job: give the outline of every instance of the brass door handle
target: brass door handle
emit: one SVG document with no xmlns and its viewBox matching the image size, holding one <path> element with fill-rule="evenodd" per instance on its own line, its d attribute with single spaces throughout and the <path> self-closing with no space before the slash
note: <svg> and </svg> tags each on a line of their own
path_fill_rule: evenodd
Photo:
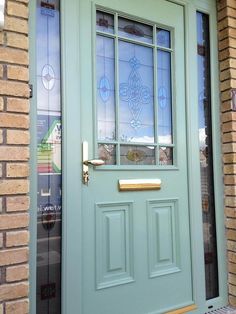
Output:
<svg viewBox="0 0 236 314">
<path fill-rule="evenodd" d="M 95 159 L 91 160 L 87 160 L 83 162 L 84 165 L 89 166 L 89 165 L 94 166 L 101 166 L 105 164 L 105 162 L 103 160 L 99 159 Z"/>
<path fill-rule="evenodd" d="M 82 144 L 83 159 L 82 163 L 83 167 L 83 172 L 82 176 L 83 182 L 84 184 L 88 185 L 89 179 L 89 166 L 95 166 L 95 167 L 104 165 L 105 163 L 104 161 L 100 159 L 96 159 L 88 160 L 88 142 L 86 141 L 85 140 Z"/>
</svg>

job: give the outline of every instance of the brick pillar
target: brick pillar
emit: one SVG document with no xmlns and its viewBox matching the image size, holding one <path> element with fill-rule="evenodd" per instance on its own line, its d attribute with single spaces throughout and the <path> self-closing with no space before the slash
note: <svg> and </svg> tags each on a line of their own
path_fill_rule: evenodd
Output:
<svg viewBox="0 0 236 314">
<path fill-rule="evenodd" d="M 8 0 L 6 3 L 6 17 L 4 30 L 0 32 L 0 314 L 18 313 L 23 314 L 29 312 L 28 292 L 29 288 L 28 277 L 29 273 L 28 258 L 28 253 L 29 235 L 28 231 L 29 219 L 28 213 L 29 205 L 29 183 L 28 179 L 29 173 L 29 91 L 28 83 L 29 77 L 28 64 L 29 66 L 28 46 L 28 0 Z"/>
<path fill-rule="evenodd" d="M 228 281 L 229 301 L 231 305 L 236 306 L 236 112 L 232 111 L 232 105 L 231 100 L 232 96 L 232 88 L 236 88 L 236 0 L 218 0 L 218 27 L 219 49 L 220 71 L 220 81 L 222 121 L 222 132 L 224 173 L 225 195 L 226 234 L 227 238 L 228 268 Z"/>
</svg>

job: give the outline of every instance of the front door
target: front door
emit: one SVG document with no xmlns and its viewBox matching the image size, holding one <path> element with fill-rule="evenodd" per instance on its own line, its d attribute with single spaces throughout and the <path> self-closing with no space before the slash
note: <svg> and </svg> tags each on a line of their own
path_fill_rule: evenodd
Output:
<svg viewBox="0 0 236 314">
<path fill-rule="evenodd" d="M 74 221 L 81 219 L 81 238 L 71 244 L 76 252 L 81 242 L 81 250 L 77 262 L 81 267 L 81 290 L 71 292 L 81 300 L 81 314 L 151 314 L 164 313 L 193 304 L 190 243 L 186 133 L 184 12 L 182 6 L 162 0 L 95 0 L 80 0 L 79 15 L 77 16 L 79 29 L 71 32 L 78 32 L 79 47 L 79 94 L 80 116 L 77 120 L 81 127 L 81 143 L 84 159 L 96 159 L 103 160 L 105 164 L 98 166 L 88 165 L 88 173 L 83 173 L 83 161 L 75 154 L 73 158 L 81 172 L 81 195 L 77 195 L 79 212 L 80 197 L 82 199 L 81 216 L 73 217 Z M 79 136 L 75 135 L 70 144 L 78 144 Z M 76 223 L 71 226 L 76 234 Z"/>
</svg>

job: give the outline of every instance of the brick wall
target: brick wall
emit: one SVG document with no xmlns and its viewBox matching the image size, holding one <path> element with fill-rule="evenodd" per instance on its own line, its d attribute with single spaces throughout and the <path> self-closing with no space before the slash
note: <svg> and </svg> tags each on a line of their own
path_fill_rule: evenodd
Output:
<svg viewBox="0 0 236 314">
<path fill-rule="evenodd" d="M 229 272 L 228 277 L 229 301 L 232 305 L 236 306 L 236 112 L 232 112 L 232 107 L 231 98 L 232 88 L 236 88 L 236 0 L 218 0 L 218 26 L 219 48 L 220 70 L 221 109 L 222 113 L 222 132 L 223 152 L 224 172 L 225 194 L 225 204 L 226 226 L 228 257 L 228 268 Z"/>
<path fill-rule="evenodd" d="M 28 85 L 29 75 L 28 66 L 29 62 L 28 49 L 28 0 L 9 1 L 6 4 L 6 17 L 4 30 L 0 32 L 0 314 L 4 314 L 17 313 L 21 314 L 28 313 L 29 302 L 28 301 L 28 292 L 29 288 L 28 279 L 29 272 L 28 261 L 28 251 L 29 235 L 28 230 L 29 218 L 28 214 L 29 202 L 28 191 L 29 193 L 29 183 L 28 179 L 29 171 L 29 114 L 29 89 Z"/>
</svg>

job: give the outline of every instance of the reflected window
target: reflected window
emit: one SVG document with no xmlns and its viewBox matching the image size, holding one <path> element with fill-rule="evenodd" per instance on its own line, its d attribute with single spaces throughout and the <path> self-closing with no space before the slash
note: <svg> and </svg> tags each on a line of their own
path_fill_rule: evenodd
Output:
<svg viewBox="0 0 236 314">
<path fill-rule="evenodd" d="M 172 96 L 172 62 L 171 31 L 160 28 L 156 25 L 142 23 L 120 16 L 116 13 L 108 13 L 98 10 L 96 17 L 96 50 L 96 81 L 97 87 L 96 100 L 98 153 L 100 158 L 105 160 L 106 165 L 173 165 L 175 151 L 173 139 L 172 112 L 173 101 Z"/>
</svg>

